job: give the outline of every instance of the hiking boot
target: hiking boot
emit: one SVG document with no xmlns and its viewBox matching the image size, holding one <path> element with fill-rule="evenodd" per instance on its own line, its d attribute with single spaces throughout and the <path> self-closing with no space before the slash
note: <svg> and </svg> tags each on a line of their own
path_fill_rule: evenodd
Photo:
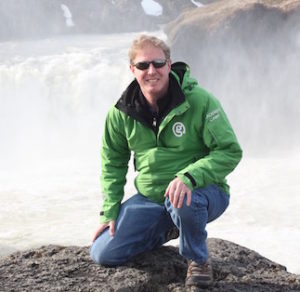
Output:
<svg viewBox="0 0 300 292">
<path fill-rule="evenodd" d="M 165 243 L 171 240 L 175 239 L 179 237 L 179 231 L 177 227 L 175 225 L 174 227 L 166 232 L 166 239 Z"/>
<path fill-rule="evenodd" d="M 213 277 L 211 264 L 209 260 L 207 262 L 203 264 L 199 264 L 194 261 L 188 261 L 188 267 L 186 279 L 185 284 L 187 286 L 195 286 L 203 288 L 205 288 L 211 285 L 213 281 Z"/>
</svg>

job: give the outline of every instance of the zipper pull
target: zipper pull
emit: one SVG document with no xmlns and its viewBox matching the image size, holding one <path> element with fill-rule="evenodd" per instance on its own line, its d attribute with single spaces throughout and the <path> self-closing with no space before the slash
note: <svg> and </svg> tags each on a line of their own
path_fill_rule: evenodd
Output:
<svg viewBox="0 0 300 292">
<path fill-rule="evenodd" d="M 152 126 L 156 128 L 157 122 L 156 118 L 154 116 L 153 119 Z"/>
</svg>

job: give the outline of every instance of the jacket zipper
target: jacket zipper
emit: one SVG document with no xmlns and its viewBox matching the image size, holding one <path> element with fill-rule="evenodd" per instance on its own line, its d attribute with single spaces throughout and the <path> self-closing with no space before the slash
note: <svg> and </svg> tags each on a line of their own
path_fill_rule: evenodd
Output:
<svg viewBox="0 0 300 292">
<path fill-rule="evenodd" d="M 156 117 L 153 117 L 152 125 L 156 131 L 157 124 L 157 121 Z"/>
<path fill-rule="evenodd" d="M 158 145 L 158 141 L 157 140 L 158 136 L 157 121 L 157 117 L 155 116 L 153 116 L 152 123 L 152 127 L 155 134 L 156 140 L 156 146 Z"/>
</svg>

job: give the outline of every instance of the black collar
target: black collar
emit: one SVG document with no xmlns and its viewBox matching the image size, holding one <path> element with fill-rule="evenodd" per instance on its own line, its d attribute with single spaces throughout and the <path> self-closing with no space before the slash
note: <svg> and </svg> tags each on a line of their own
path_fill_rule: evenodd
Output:
<svg viewBox="0 0 300 292">
<path fill-rule="evenodd" d="M 170 111 L 185 101 L 185 97 L 182 91 L 180 86 L 174 76 L 171 73 L 169 76 L 169 87 L 167 95 L 159 99 L 157 104 L 158 104 L 159 111 L 158 114 L 153 112 L 147 102 L 141 91 L 140 87 L 136 80 L 131 83 L 124 92 L 121 97 L 118 101 L 115 106 L 120 110 L 142 123 L 148 127 L 153 128 L 153 118 L 157 119 L 156 120 L 156 130 L 161 122 Z"/>
</svg>

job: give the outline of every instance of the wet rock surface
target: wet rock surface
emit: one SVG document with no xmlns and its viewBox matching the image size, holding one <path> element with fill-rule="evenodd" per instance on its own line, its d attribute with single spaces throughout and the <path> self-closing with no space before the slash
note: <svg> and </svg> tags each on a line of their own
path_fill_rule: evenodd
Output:
<svg viewBox="0 0 300 292">
<path fill-rule="evenodd" d="M 0 291 L 203 291 L 195 287 L 185 289 L 184 284 L 187 266 L 186 260 L 179 255 L 177 247 L 165 246 L 146 254 L 138 256 L 131 262 L 126 265 L 118 267 L 105 267 L 94 264 L 90 259 L 88 247 L 67 246 L 67 247 L 50 245 L 39 248 L 15 253 L 5 258 L 0 260 Z M 285 267 L 271 261 L 248 249 L 230 242 L 218 239 L 209 239 L 208 243 L 212 260 L 214 273 L 214 284 L 207 291 L 300 291 L 300 275 L 288 273 Z"/>
</svg>

